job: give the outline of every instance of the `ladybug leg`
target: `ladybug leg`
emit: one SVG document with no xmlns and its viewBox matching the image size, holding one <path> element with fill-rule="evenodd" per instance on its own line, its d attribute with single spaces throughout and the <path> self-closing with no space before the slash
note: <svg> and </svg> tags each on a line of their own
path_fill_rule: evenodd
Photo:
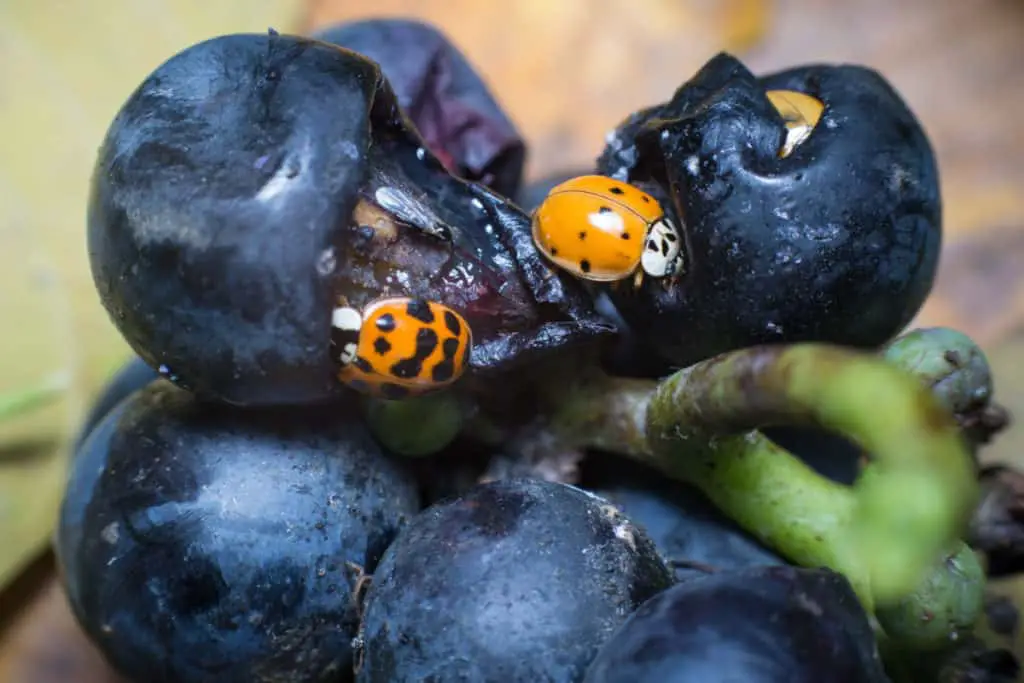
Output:
<svg viewBox="0 0 1024 683">
<path fill-rule="evenodd" d="M 439 281 L 444 279 L 456 266 L 459 260 L 454 242 L 448 240 L 447 244 L 449 253 L 446 259 L 439 267 L 437 271 L 429 279 L 430 285 L 437 285 Z"/>
<path fill-rule="evenodd" d="M 638 290 L 642 286 L 645 274 L 643 268 L 638 268 L 633 276 L 633 288 Z"/>
</svg>

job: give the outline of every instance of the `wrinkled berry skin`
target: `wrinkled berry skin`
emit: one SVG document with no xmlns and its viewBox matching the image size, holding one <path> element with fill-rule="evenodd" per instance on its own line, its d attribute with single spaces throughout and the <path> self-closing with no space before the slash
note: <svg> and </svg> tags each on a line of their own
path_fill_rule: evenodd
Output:
<svg viewBox="0 0 1024 683">
<path fill-rule="evenodd" d="M 746 569 L 707 575 L 675 585 L 643 604 L 603 647 L 587 671 L 585 683 L 791 683 L 887 683 L 868 619 L 845 577 L 827 570 L 790 567 L 754 567 Z"/>
<path fill-rule="evenodd" d="M 158 380 L 115 407 L 91 434 L 74 460 L 60 514 L 56 545 L 63 582 L 77 621 L 107 659 L 125 677 L 149 683 L 343 682 L 351 673 L 351 640 L 356 632 L 357 616 L 350 596 L 357 578 L 347 561 L 371 571 L 403 523 L 420 509 L 415 481 L 399 463 L 385 457 L 360 424 L 337 410 L 240 410 L 206 403 L 163 380 Z"/>
<path fill-rule="evenodd" d="M 391 84 L 399 103 L 429 147 L 451 172 L 468 180 L 485 184 L 506 197 L 515 197 L 520 187 L 526 155 L 525 142 L 484 81 L 465 57 L 439 29 L 427 23 L 406 19 L 369 19 L 330 26 L 316 33 L 313 37 L 357 52 L 378 63 Z"/>
<path fill-rule="evenodd" d="M 78 434 L 73 442 L 71 452 L 76 453 L 84 441 L 103 418 L 120 402 L 133 393 L 159 378 L 159 374 L 137 356 L 133 356 L 108 380 L 94 400 L 82 423 Z"/>
<path fill-rule="evenodd" d="M 356 679 L 362 683 L 397 683 L 417 681 L 550 681 L 554 683 L 577 681 L 603 641 L 640 603 L 670 585 L 671 576 L 648 537 L 605 501 L 568 485 L 528 479 L 505 479 L 478 486 L 458 498 L 433 505 L 409 523 L 383 557 L 366 598 L 363 626 L 364 654 Z"/>
<path fill-rule="evenodd" d="M 684 367 L 722 352 L 760 343 L 818 341 L 874 348 L 892 338 L 915 316 L 933 284 L 941 243 L 941 205 L 936 161 L 925 131 L 895 90 L 877 72 L 858 66 L 809 65 L 758 78 L 732 56 L 721 54 L 712 59 L 666 103 L 635 113 L 621 125 L 597 162 L 598 172 L 631 182 L 655 194 L 684 226 L 685 272 L 672 287 L 649 279 L 638 292 L 624 286 L 609 293 L 632 328 L 646 330 L 668 361 Z M 784 159 L 778 156 L 784 137 L 783 121 L 764 93 L 770 89 L 798 90 L 823 100 L 826 110 L 809 138 Z"/>
<path fill-rule="evenodd" d="M 152 367 L 165 366 L 180 386 L 226 402 L 253 405 L 321 400 L 340 394 L 329 355 L 333 271 L 346 255 L 338 250 L 340 232 L 352 210 L 370 139 L 369 110 L 382 86 L 378 69 L 371 61 L 328 45 L 288 36 L 242 34 L 217 37 L 187 48 L 158 67 L 130 96 L 109 127 L 95 166 L 88 209 L 88 248 L 92 274 L 102 302 L 126 342 Z"/>
</svg>

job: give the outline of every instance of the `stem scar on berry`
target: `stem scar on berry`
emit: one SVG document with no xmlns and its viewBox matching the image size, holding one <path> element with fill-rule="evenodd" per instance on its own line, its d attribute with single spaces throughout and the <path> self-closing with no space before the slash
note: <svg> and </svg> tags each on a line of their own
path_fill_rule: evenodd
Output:
<svg viewBox="0 0 1024 683">
<path fill-rule="evenodd" d="M 817 99 L 804 93 L 790 90 L 770 90 L 765 93 L 768 99 L 782 118 L 786 129 L 785 141 L 779 152 L 780 157 L 788 157 L 798 145 L 803 144 L 815 129 L 821 119 L 824 109 L 824 103 Z"/>
</svg>

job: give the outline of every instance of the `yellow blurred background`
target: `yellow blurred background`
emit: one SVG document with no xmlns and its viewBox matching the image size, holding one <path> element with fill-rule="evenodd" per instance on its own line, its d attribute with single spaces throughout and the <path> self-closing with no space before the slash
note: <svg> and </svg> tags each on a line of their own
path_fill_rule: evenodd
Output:
<svg viewBox="0 0 1024 683">
<path fill-rule="evenodd" d="M 99 4 L 77 0 L 55 3 L 6 0 L 0 5 L 0 211 L 0 396 L 50 383 L 61 392 L 55 402 L 22 418 L 0 424 L 0 585 L 6 582 L 34 550 L 46 543 L 60 494 L 66 441 L 73 436 L 93 395 L 106 377 L 127 358 L 128 350 L 100 307 L 88 268 L 84 230 L 88 183 L 96 152 L 109 123 L 131 91 L 164 60 L 190 44 L 222 32 L 265 31 L 270 24 L 295 30 L 303 19 L 303 6 L 283 0 L 136 2 L 128 0 Z"/>
<path fill-rule="evenodd" d="M 930 134 L 939 158 L 945 206 L 946 245 L 936 290 L 915 325 L 950 324 L 972 335 L 989 351 L 998 370 L 997 399 L 1024 413 L 1024 351 L 1024 279 L 1021 275 L 1024 156 L 1024 3 L 1014 0 L 508 0 L 499 4 L 474 0 L 174 0 L 67 0 L 58 3 L 0 0 L 0 363 L 0 396 L 42 385 L 56 389 L 56 400 L 24 417 L 0 423 L 0 587 L 47 547 L 63 481 L 67 445 L 100 385 L 127 357 L 127 350 L 97 302 L 86 260 L 84 221 L 88 183 L 95 154 L 111 118 L 136 85 L 165 59 L 191 44 L 222 33 L 255 31 L 308 32 L 339 20 L 375 16 L 419 16 L 440 26 L 478 69 L 525 136 L 529 146 L 528 177 L 587 166 L 600 150 L 605 132 L 631 111 L 662 100 L 720 49 L 735 53 L 758 73 L 813 61 L 851 61 L 879 68 L 903 94 Z M 990 457 L 1020 460 L 1016 428 L 990 450 Z"/>
</svg>

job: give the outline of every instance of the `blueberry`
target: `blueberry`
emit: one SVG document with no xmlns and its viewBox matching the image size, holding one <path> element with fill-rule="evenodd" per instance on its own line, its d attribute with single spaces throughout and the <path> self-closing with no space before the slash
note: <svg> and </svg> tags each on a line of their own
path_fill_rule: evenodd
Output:
<svg viewBox="0 0 1024 683">
<path fill-rule="evenodd" d="M 351 643 L 359 620 L 352 595 L 363 572 L 370 572 L 403 523 L 420 509 L 414 478 L 401 465 L 385 457 L 361 425 L 348 414 L 353 408 L 247 410 L 205 403 L 164 380 L 158 380 L 116 406 L 91 433 L 74 462 L 61 509 L 56 544 L 64 585 L 78 623 L 115 668 L 130 679 L 155 683 L 294 681 L 342 681 L 351 675 Z"/>
<path fill-rule="evenodd" d="M 889 680 L 883 670 L 869 621 L 845 577 L 827 570 L 790 567 L 753 567 L 704 576 L 680 583 L 647 601 L 622 625 L 594 659 L 587 672 L 584 683 L 822 683 L 883 683 Z"/>
<path fill-rule="evenodd" d="M 329 355 L 334 265 L 346 258 L 338 241 L 363 178 L 378 71 L 371 61 L 328 45 L 290 36 L 241 34 L 213 38 L 187 48 L 160 65 L 131 94 L 110 125 L 95 165 L 88 211 L 88 246 L 93 278 L 103 304 L 126 341 L 152 367 L 169 366 L 180 385 L 209 397 L 240 404 L 296 403 L 321 400 L 340 393 Z"/>
<path fill-rule="evenodd" d="M 708 571 L 720 571 L 759 565 L 784 565 L 786 561 L 764 546 L 724 515 L 696 487 L 667 480 L 657 472 L 620 458 L 591 455 L 584 464 L 584 484 L 612 503 L 648 535 L 672 567 L 678 581 Z"/>
<path fill-rule="evenodd" d="M 159 377 L 159 373 L 136 356 L 128 361 L 108 380 L 94 400 L 82 423 L 78 434 L 72 444 L 72 453 L 77 452 L 86 438 L 104 417 L 119 403 L 127 397 Z"/>
<path fill-rule="evenodd" d="M 941 207 L 936 158 L 919 121 L 891 85 L 878 72 L 859 66 L 809 65 L 758 78 L 734 57 L 722 53 L 709 61 L 666 102 L 633 114 L 613 133 L 597 164 L 600 173 L 632 182 L 655 195 L 684 232 L 685 270 L 674 283 L 649 279 L 641 288 L 619 287 L 608 292 L 631 328 L 647 331 L 666 360 L 683 367 L 720 353 L 761 343 L 817 341 L 872 348 L 889 340 L 911 321 L 933 286 L 941 243 Z M 798 92 L 825 106 L 805 139 L 786 154 L 787 126 L 782 110 L 769 99 L 769 92 Z"/>
<path fill-rule="evenodd" d="M 452 172 L 461 177 L 487 185 L 506 197 L 516 197 L 521 181 L 526 155 L 525 142 L 482 78 L 449 38 L 434 26 L 416 20 L 388 18 L 353 21 L 331 26 L 314 34 L 315 38 L 353 50 L 377 62 L 391 83 L 400 105 L 415 125 L 427 144 Z"/>
<path fill-rule="evenodd" d="M 670 585 L 672 577 L 648 537 L 606 501 L 568 485 L 525 479 L 507 479 L 477 486 L 459 498 L 431 506 L 408 524 L 385 554 L 367 595 L 362 632 L 364 657 L 356 679 L 362 683 L 416 681 L 577 681 L 602 642 L 640 603 Z"/>
</svg>

